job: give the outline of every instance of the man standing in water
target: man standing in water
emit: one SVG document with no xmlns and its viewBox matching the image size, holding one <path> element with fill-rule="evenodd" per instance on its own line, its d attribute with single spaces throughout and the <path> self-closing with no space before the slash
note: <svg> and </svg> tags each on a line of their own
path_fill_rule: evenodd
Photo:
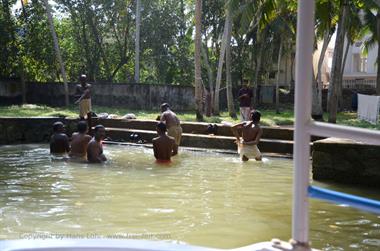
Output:
<svg viewBox="0 0 380 251">
<path fill-rule="evenodd" d="M 262 160 L 262 156 L 257 146 L 259 142 L 262 135 L 263 131 L 259 124 L 261 116 L 260 112 L 254 109 L 251 113 L 251 121 L 249 121 L 234 125 L 231 129 L 233 133 L 236 138 L 236 142 L 238 146 L 238 152 L 242 160 L 243 161 L 247 161 L 251 158 L 255 158 L 258 162 Z M 242 130 L 242 140 L 241 138 L 238 130 Z"/>
<path fill-rule="evenodd" d="M 75 104 L 79 104 L 79 113 L 80 119 L 84 119 L 91 110 L 91 85 L 87 83 L 87 79 L 86 75 L 82 74 L 79 79 L 80 83 L 76 88 L 76 92 L 75 97 L 78 98 Z"/>
<path fill-rule="evenodd" d="M 244 80 L 243 83 L 242 87 L 239 91 L 238 95 L 238 99 L 240 102 L 240 117 L 241 121 L 248 121 L 250 120 L 251 102 L 251 98 L 253 97 L 253 93 L 251 89 L 248 88 L 248 84 L 247 80 Z"/>
<path fill-rule="evenodd" d="M 173 150 L 175 144 L 175 140 L 171 137 L 167 136 L 166 133 L 167 129 L 165 124 L 163 122 L 159 122 L 156 127 L 157 132 L 159 136 L 159 137 L 153 139 L 153 145 L 154 155 L 157 161 L 160 162 L 170 162 Z"/>
<path fill-rule="evenodd" d="M 72 136 L 71 147 L 71 151 L 69 155 L 71 158 L 79 160 L 86 160 L 87 158 L 87 146 L 91 139 L 91 136 L 87 134 L 88 132 L 88 127 L 86 122 L 84 121 L 80 121 L 77 126 L 77 128 L 78 132 L 74 133 Z"/>
<path fill-rule="evenodd" d="M 64 133 L 64 125 L 62 122 L 58 121 L 53 124 L 53 135 L 51 136 L 50 143 L 50 153 L 55 154 L 65 154 L 69 152 L 70 150 L 69 140 L 68 136 Z"/>
<path fill-rule="evenodd" d="M 104 126 L 102 125 L 96 125 L 94 129 L 94 136 L 89 143 L 87 147 L 87 158 L 90 163 L 101 163 L 107 160 L 107 159 L 103 153 L 102 141 L 105 137 L 106 135 L 106 131 Z"/>
<path fill-rule="evenodd" d="M 173 156 L 177 154 L 178 154 L 178 148 L 180 144 L 182 133 L 182 129 L 180 125 L 180 122 L 178 118 L 174 112 L 170 110 L 170 108 L 169 104 L 165 103 L 164 102 L 161 106 L 161 110 L 162 114 L 161 113 L 160 120 L 161 122 L 165 122 L 167 130 L 169 136 L 173 137 L 175 141 L 175 144 L 173 148 Z"/>
</svg>

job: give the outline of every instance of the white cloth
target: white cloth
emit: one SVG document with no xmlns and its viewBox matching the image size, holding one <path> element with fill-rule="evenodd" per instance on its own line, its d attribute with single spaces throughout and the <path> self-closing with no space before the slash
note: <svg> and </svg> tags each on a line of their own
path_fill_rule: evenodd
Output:
<svg viewBox="0 0 380 251">
<path fill-rule="evenodd" d="M 243 140 L 241 138 L 241 142 L 238 143 L 238 152 L 241 158 L 244 156 L 247 158 L 261 158 L 261 153 L 257 146 L 258 145 L 247 145 L 243 144 Z"/>
<path fill-rule="evenodd" d="M 380 96 L 372 96 L 368 95 L 358 94 L 358 109 L 357 113 L 358 115 L 358 119 L 367 121 L 372 124 L 377 124 L 379 116 L 380 100 Z"/>
</svg>

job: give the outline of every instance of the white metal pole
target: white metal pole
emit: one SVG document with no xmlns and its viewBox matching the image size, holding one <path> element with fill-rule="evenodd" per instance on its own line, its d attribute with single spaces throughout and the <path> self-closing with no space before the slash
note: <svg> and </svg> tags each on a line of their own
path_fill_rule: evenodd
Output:
<svg viewBox="0 0 380 251">
<path fill-rule="evenodd" d="M 311 104 L 312 98 L 311 94 L 312 80 L 312 56 L 314 44 L 314 18 L 315 0 L 298 0 L 298 7 L 297 30 L 296 53 L 296 71 L 295 94 L 295 127 L 294 138 L 295 142 L 294 147 L 294 161 L 295 167 L 294 171 L 293 200 L 292 229 L 292 237 L 296 242 L 305 244 L 307 245 L 309 241 L 308 236 L 309 225 L 308 210 L 308 198 L 307 189 L 309 184 L 310 148 L 309 144 L 310 140 L 310 135 L 308 131 L 308 125 L 310 121 L 311 113 Z"/>
<path fill-rule="evenodd" d="M 67 78 L 64 64 L 63 59 L 62 60 L 60 49 L 56 32 L 54 26 L 53 19 L 52 17 L 50 3 L 49 5 L 48 0 L 44 0 L 44 2 L 48 19 L 50 29 L 52 34 L 56 56 L 59 62 L 62 75 L 64 84 L 65 94 L 65 105 L 68 106 L 69 104 L 69 99 L 68 92 L 69 94 L 68 87 Z"/>
</svg>

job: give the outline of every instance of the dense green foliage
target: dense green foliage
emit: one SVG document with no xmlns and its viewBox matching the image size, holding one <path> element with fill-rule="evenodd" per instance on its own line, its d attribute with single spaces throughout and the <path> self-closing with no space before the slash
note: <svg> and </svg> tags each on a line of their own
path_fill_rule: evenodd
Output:
<svg viewBox="0 0 380 251">
<path fill-rule="evenodd" d="M 237 88 L 246 78 L 252 87 L 277 81 L 281 72 L 288 74 L 286 85 L 294 82 L 294 69 L 297 5 L 297 0 L 198 0 L 202 5 L 202 24 L 201 77 L 203 87 L 209 87 L 213 101 L 215 114 L 219 113 L 219 102 L 216 97 L 226 89 L 230 98 L 232 88 L 226 88 L 226 79 L 232 79 L 231 86 Z M 86 73 L 90 81 L 125 82 L 134 82 L 135 61 L 136 0 L 55 0 L 49 2 L 53 5 L 54 25 L 58 35 L 59 42 L 69 81 L 77 81 L 79 74 Z M 141 0 L 140 67 L 140 82 L 156 84 L 194 85 L 194 68 L 195 0 Z M 1 0 L 0 11 L 0 78 L 20 78 L 31 81 L 62 81 L 62 77 L 55 53 L 44 4 L 39 0 Z M 316 21 L 315 30 L 316 38 L 326 45 L 330 41 L 338 23 L 342 24 L 338 34 L 350 43 L 367 35 L 366 43 L 368 47 L 379 41 L 380 20 L 379 7 L 374 0 L 316 0 Z M 333 62 L 339 62 L 338 67 L 333 68 L 330 86 L 334 86 L 332 93 L 335 101 L 330 103 L 330 112 L 340 105 L 343 68 L 346 61 L 341 42 L 335 53 Z M 232 17 L 232 31 L 227 34 L 225 30 L 227 17 Z M 318 112 L 322 113 L 321 104 L 313 100 L 313 108 L 319 106 Z M 16 7 L 16 3 L 24 2 L 24 8 Z M 231 51 L 226 58 L 226 42 Z M 224 67 L 223 60 L 229 66 L 228 70 Z M 281 59 L 287 65 L 280 67 Z M 201 93 L 197 93 L 196 101 L 200 99 Z M 377 87 L 380 93 L 380 76 Z M 315 72 L 316 81 L 320 74 Z M 254 95 L 254 105 L 258 99 Z M 332 116 L 331 121 L 337 120 Z"/>
</svg>

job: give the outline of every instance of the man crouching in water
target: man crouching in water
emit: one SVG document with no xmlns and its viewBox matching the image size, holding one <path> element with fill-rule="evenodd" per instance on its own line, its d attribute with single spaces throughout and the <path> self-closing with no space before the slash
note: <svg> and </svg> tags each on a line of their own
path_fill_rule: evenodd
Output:
<svg viewBox="0 0 380 251">
<path fill-rule="evenodd" d="M 106 131 L 104 126 L 102 125 L 96 125 L 94 129 L 94 136 L 89 143 L 87 147 L 87 156 L 88 162 L 93 163 L 101 163 L 107 160 L 107 159 L 103 153 L 102 142 L 102 141 L 105 137 L 105 135 Z"/>
<path fill-rule="evenodd" d="M 182 133 L 182 129 L 180 125 L 180 122 L 178 118 L 174 112 L 170 110 L 170 108 L 169 104 L 165 103 L 164 102 L 161 106 L 161 110 L 162 114 L 161 113 L 160 120 L 161 122 L 165 122 L 167 130 L 169 136 L 173 137 L 175 141 L 175 144 L 173 150 L 173 156 L 177 154 L 178 154 L 178 149 L 181 139 Z"/>
<path fill-rule="evenodd" d="M 74 133 L 72 136 L 71 147 L 71 151 L 69 155 L 73 160 L 86 161 L 87 159 L 87 146 L 91 139 L 91 136 L 87 134 L 88 132 L 88 127 L 86 122 L 84 121 L 80 121 L 77 126 L 77 128 L 78 132 Z"/>
<path fill-rule="evenodd" d="M 172 154 L 173 149 L 175 145 L 175 140 L 171 137 L 167 136 L 166 133 L 167 129 L 165 124 L 161 122 L 159 122 L 156 127 L 157 132 L 159 136 L 159 137 L 153 139 L 153 145 L 154 155 L 156 159 L 157 162 L 170 162 Z"/>
<path fill-rule="evenodd" d="M 243 122 L 235 125 L 231 128 L 233 133 L 236 138 L 236 142 L 238 146 L 238 152 L 242 160 L 243 161 L 247 161 L 251 158 L 255 158 L 258 162 L 262 160 L 262 156 L 257 146 L 259 142 L 262 135 L 263 131 L 259 124 L 261 116 L 260 111 L 254 110 L 250 112 L 251 121 L 247 122 Z M 241 140 L 238 130 L 241 129 L 242 133 L 242 138 Z"/>
</svg>

